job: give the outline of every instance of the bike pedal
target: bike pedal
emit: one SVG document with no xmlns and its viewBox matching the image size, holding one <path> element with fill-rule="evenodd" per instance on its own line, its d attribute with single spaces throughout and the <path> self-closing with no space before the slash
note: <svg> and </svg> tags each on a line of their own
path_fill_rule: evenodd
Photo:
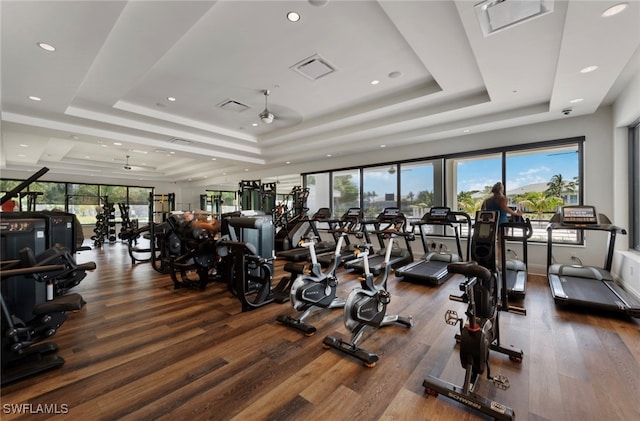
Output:
<svg viewBox="0 0 640 421">
<path fill-rule="evenodd" d="M 502 390 L 506 390 L 510 387 L 510 383 L 508 378 L 506 376 L 498 374 L 491 379 L 495 387 L 497 387 L 501 389 Z"/>
<path fill-rule="evenodd" d="M 449 325 L 455 326 L 458 322 L 459 320 L 457 312 L 454 310 L 447 310 L 445 314 L 445 323 Z"/>
</svg>

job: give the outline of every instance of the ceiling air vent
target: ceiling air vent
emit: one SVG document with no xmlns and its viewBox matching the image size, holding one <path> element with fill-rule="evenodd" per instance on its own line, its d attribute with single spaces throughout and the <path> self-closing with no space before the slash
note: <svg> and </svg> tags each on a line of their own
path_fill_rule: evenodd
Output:
<svg viewBox="0 0 640 421">
<path fill-rule="evenodd" d="M 170 141 L 169 142 L 174 144 L 177 145 L 187 146 L 192 144 L 192 141 L 187 140 L 183 139 L 176 138 L 172 138 L 168 140 Z"/>
<path fill-rule="evenodd" d="M 499 31 L 534 18 L 553 12 L 554 8 L 554 0 L 486 0 L 474 6 L 482 31 L 485 37 Z"/>
<path fill-rule="evenodd" d="M 231 99 L 226 99 L 217 105 L 218 107 L 223 109 L 226 110 L 236 112 L 241 112 L 251 108 L 251 107 L 238 101 Z"/>
<path fill-rule="evenodd" d="M 337 67 L 331 64 L 325 59 L 317 54 L 303 60 L 291 67 L 292 70 L 311 80 L 316 80 L 338 70 Z"/>
</svg>

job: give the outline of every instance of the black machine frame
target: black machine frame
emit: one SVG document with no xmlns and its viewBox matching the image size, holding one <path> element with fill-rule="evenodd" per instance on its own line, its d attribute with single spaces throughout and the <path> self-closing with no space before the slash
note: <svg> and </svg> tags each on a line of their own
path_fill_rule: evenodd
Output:
<svg viewBox="0 0 640 421">
<path fill-rule="evenodd" d="M 396 269 L 395 275 L 406 280 L 422 281 L 439 286 L 450 278 L 447 268 L 448 263 L 469 260 L 470 252 L 472 225 L 471 218 L 467 213 L 454 211 L 447 207 L 432 207 L 429 212 L 425 213 L 421 220 L 412 224 L 414 228 L 418 227 L 419 232 L 425 253 L 421 258 Z M 449 252 L 443 252 L 430 249 L 427 239 L 428 235 L 423 228 L 427 226 L 438 226 L 444 229 L 449 226 L 454 232 L 457 251 L 457 255 Z M 467 239 L 466 255 L 463 254 L 461 243 L 461 227 L 463 223 L 467 223 Z"/>
<path fill-rule="evenodd" d="M 583 206 L 573 205 L 564 207 L 553 216 L 547 228 L 548 239 L 547 258 L 547 274 L 552 296 L 557 304 L 605 311 L 640 318 L 640 303 L 638 299 L 624 289 L 614 278 L 611 273 L 615 243 L 617 235 L 626 235 L 626 230 L 613 224 L 607 216 L 601 213 L 596 213 L 594 206 Z M 603 267 L 590 266 L 571 264 L 553 264 L 553 230 L 567 230 L 576 230 L 582 233 L 586 231 L 599 231 L 608 233 L 608 243 Z"/>
</svg>

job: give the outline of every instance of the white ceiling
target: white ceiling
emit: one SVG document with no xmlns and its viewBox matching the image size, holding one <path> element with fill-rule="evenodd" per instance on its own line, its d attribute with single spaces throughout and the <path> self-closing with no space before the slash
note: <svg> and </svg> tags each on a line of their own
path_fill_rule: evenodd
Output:
<svg viewBox="0 0 640 421">
<path fill-rule="evenodd" d="M 553 12 L 483 37 L 474 9 L 475 1 L 363 1 L 327 0 L 269 1 L 1 1 L 1 45 L 2 151 L 0 169 L 34 172 L 46 165 L 57 179 L 80 174 L 102 177 L 180 183 L 196 177 L 204 184 L 243 179 L 247 171 L 266 177 L 287 173 L 287 161 L 314 170 L 332 168 L 325 155 L 346 157 L 386 145 L 391 155 L 393 148 L 488 130 L 563 118 L 562 109 L 573 108 L 572 116 L 592 113 L 601 106 L 610 104 L 629 80 L 640 71 L 640 2 L 632 0 L 625 11 L 613 17 L 601 18 L 602 11 L 621 1 L 554 1 Z M 317 54 L 338 70 L 316 80 L 309 80 L 291 67 Z M 264 89 L 269 89 L 268 108 L 276 117 L 272 125 L 263 124 L 258 117 L 265 107 Z M 251 107 L 241 112 L 220 109 L 217 105 L 230 99 Z M 289 22 L 284 15 L 293 9 L 302 16 L 299 22 Z M 37 46 L 38 41 L 55 45 L 56 52 L 47 52 Z M 600 68 L 584 75 L 579 71 L 590 64 Z M 132 170 L 124 170 L 127 154 Z"/>
</svg>

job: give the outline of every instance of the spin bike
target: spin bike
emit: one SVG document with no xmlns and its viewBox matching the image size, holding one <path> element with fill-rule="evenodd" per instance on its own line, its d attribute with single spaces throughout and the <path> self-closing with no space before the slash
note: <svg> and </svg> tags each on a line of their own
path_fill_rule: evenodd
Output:
<svg viewBox="0 0 640 421">
<path fill-rule="evenodd" d="M 361 287 L 353 289 L 347 299 L 344 309 L 344 325 L 352 334 L 350 342 L 331 336 L 326 336 L 323 341 L 323 347 L 327 349 L 332 348 L 352 356 L 364 362 L 366 367 L 374 367 L 380 356 L 376 354 L 359 347 L 358 343 L 362 338 L 367 328 L 376 329 L 395 324 L 409 328 L 413 325 L 412 316 L 406 317 L 395 314 L 387 314 L 387 306 L 390 302 L 391 298 L 390 294 L 386 289 L 387 280 L 391 271 L 392 267 L 389 263 L 394 240 L 400 235 L 405 236 L 412 236 L 412 233 L 400 233 L 395 228 L 374 233 L 389 236 L 381 271 L 377 283 L 369 266 L 368 252 L 370 244 L 360 253 L 364 266 L 364 272 L 361 280 Z"/>
<path fill-rule="evenodd" d="M 489 361 L 489 351 L 493 350 L 509 356 L 510 360 L 521 364 L 524 352 L 511 346 L 500 345 L 499 322 L 499 311 L 508 311 L 520 314 L 525 314 L 523 309 L 508 306 L 506 294 L 502 294 L 499 302 L 498 289 L 506 290 L 506 280 L 501 277 L 496 265 L 496 237 L 498 230 L 498 213 L 494 211 L 479 211 L 476 216 L 476 223 L 473 235 L 471 249 L 473 262 L 453 263 L 448 265 L 449 272 L 463 275 L 467 278 L 460 285 L 463 296 L 451 295 L 449 299 L 469 304 L 466 311 L 467 321 L 466 326 L 455 310 L 448 310 L 445 315 L 445 322 L 450 325 L 460 325 L 459 341 L 460 345 L 460 360 L 462 367 L 466 370 L 464 384 L 460 387 L 429 375 L 422 383 L 427 394 L 433 396 L 443 395 L 499 420 L 513 420 L 515 416 L 513 409 L 474 393 L 479 377 L 487 369 L 487 378 L 497 387 L 505 391 L 510 386 L 508 378 L 502 375 L 491 376 Z"/>
<path fill-rule="evenodd" d="M 336 271 L 341 262 L 341 251 L 347 232 L 343 231 L 339 235 L 334 254 L 333 266 L 326 274 L 322 273 L 321 265 L 318 261 L 315 249 L 315 237 L 302 242 L 300 246 L 309 248 L 311 260 L 310 273 L 299 275 L 292 284 L 290 292 L 290 298 L 293 308 L 298 311 L 303 313 L 294 318 L 288 315 L 282 314 L 277 317 L 277 321 L 285 325 L 301 331 L 308 336 L 315 335 L 316 327 L 305 322 L 306 317 L 323 309 L 343 308 L 346 300 L 336 297 L 338 282 L 336 275 Z"/>
</svg>

